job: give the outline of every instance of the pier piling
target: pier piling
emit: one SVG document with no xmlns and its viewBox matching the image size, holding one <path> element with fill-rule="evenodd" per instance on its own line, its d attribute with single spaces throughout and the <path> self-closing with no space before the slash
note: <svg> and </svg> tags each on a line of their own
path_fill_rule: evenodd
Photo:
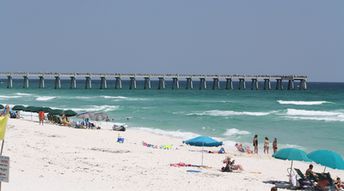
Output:
<svg viewBox="0 0 344 191">
<path fill-rule="evenodd" d="M 305 79 L 301 79 L 303 80 L 300 80 L 300 89 L 303 90 L 307 90 L 307 84 Z"/>
<path fill-rule="evenodd" d="M 282 79 L 277 79 L 276 82 L 276 90 L 283 90 L 283 86 Z"/>
<path fill-rule="evenodd" d="M 70 79 L 70 89 L 76 89 L 77 88 L 77 84 L 75 76 L 71 76 Z"/>
<path fill-rule="evenodd" d="M 226 89 L 228 90 L 232 90 L 233 88 L 233 83 L 232 78 L 226 78 Z"/>
<path fill-rule="evenodd" d="M 29 88 L 29 81 L 28 76 L 23 76 L 23 88 Z"/>
<path fill-rule="evenodd" d="M 115 89 L 122 89 L 122 82 L 121 77 L 115 77 L 116 81 L 115 82 Z"/>
<path fill-rule="evenodd" d="M 105 77 L 101 77 L 100 88 L 101 89 L 107 89 L 107 81 Z"/>
<path fill-rule="evenodd" d="M 130 77 L 130 84 L 129 89 L 136 89 L 137 85 L 136 87 L 136 78 L 134 77 Z"/>
<path fill-rule="evenodd" d="M 55 87 L 53 88 L 58 89 L 62 88 L 61 87 L 61 81 L 59 76 L 55 76 Z"/>
<path fill-rule="evenodd" d="M 13 86 L 13 80 L 11 75 L 8 75 L 7 78 L 7 88 L 11 89 Z"/>
<path fill-rule="evenodd" d="M 45 81 L 43 76 L 39 76 L 39 88 L 43 88 L 44 90 L 45 86 Z"/>
<path fill-rule="evenodd" d="M 199 87 L 200 90 L 205 90 L 207 87 L 206 83 L 206 79 L 204 78 L 200 78 Z"/>
<path fill-rule="evenodd" d="M 151 84 L 150 77 L 144 77 L 144 89 L 151 89 Z"/>
<path fill-rule="evenodd" d="M 212 88 L 213 90 L 220 89 L 220 83 L 219 78 L 213 78 L 213 87 Z"/>
<path fill-rule="evenodd" d="M 191 77 L 187 77 L 189 78 L 186 78 L 186 89 L 193 89 L 193 82 Z"/>
<path fill-rule="evenodd" d="M 264 79 L 264 90 L 271 90 L 272 88 L 271 87 L 271 83 L 270 79 Z"/>
<path fill-rule="evenodd" d="M 179 89 L 179 81 L 177 77 L 174 77 L 172 80 L 172 89 Z"/>
<path fill-rule="evenodd" d="M 288 83 L 288 90 L 294 90 L 294 80 L 289 80 Z"/>
<path fill-rule="evenodd" d="M 165 89 L 165 81 L 164 77 L 159 77 L 158 80 L 159 78 L 159 83 L 158 88 L 159 90 L 164 89 Z"/>
<path fill-rule="evenodd" d="M 258 90 L 259 88 L 258 80 L 254 78 L 253 80 L 252 78 L 251 86 L 251 90 Z"/>
<path fill-rule="evenodd" d="M 85 79 L 86 77 L 85 84 L 85 89 L 91 89 L 92 87 L 92 81 L 90 76 L 86 76 Z"/>
<path fill-rule="evenodd" d="M 239 90 L 245 90 L 246 88 L 246 83 L 244 78 L 240 78 L 239 81 Z"/>
</svg>

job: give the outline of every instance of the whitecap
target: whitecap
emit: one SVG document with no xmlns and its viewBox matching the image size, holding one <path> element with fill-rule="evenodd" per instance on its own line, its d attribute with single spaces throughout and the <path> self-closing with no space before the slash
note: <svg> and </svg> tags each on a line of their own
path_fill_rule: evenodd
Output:
<svg viewBox="0 0 344 191">
<path fill-rule="evenodd" d="M 321 105 L 327 103 L 331 103 L 327 101 L 291 101 L 277 100 L 278 103 L 282 105 Z"/>
<path fill-rule="evenodd" d="M 31 96 L 33 94 L 26 93 L 22 93 L 18 92 L 20 93 L 16 93 L 16 95 L 21 96 Z"/>
<path fill-rule="evenodd" d="M 306 120 L 325 121 L 335 121 L 344 122 L 344 113 L 340 111 L 325 111 L 309 110 L 289 109 L 287 109 L 286 116 L 287 118 L 297 120 Z"/>
<path fill-rule="evenodd" d="M 225 133 L 224 132 L 224 136 L 234 136 L 243 135 L 247 135 L 251 134 L 251 133 L 247 131 L 241 130 L 234 128 L 230 128 L 232 129 L 227 129 Z"/>
<path fill-rule="evenodd" d="M 120 96 L 99 96 L 105 99 L 128 99 L 128 97 Z"/>
<path fill-rule="evenodd" d="M 239 111 L 221 110 L 210 110 L 208 111 L 200 112 L 190 113 L 186 115 L 193 116 L 193 115 L 200 116 L 220 116 L 224 117 L 231 116 L 239 116 L 243 115 L 250 116 L 265 116 L 270 114 L 274 112 L 248 112 L 244 111 L 240 112 Z"/>
<path fill-rule="evenodd" d="M 37 96 L 36 101 L 47 101 L 57 98 L 53 96 L 40 96 L 42 97 L 38 97 Z"/>
<path fill-rule="evenodd" d="M 145 131 L 149 132 L 154 134 L 167 136 L 177 138 L 188 139 L 193 138 L 197 136 L 199 136 L 200 135 L 195 133 L 189 132 L 184 132 L 179 130 L 175 131 L 168 131 L 160 129 L 151 128 L 147 127 L 132 127 L 134 128 Z"/>
<path fill-rule="evenodd" d="M 119 106 L 115 105 L 92 105 L 88 106 L 84 106 L 83 108 L 52 108 L 55 109 L 70 109 L 77 112 L 107 112 L 114 111 L 119 109 Z"/>
</svg>

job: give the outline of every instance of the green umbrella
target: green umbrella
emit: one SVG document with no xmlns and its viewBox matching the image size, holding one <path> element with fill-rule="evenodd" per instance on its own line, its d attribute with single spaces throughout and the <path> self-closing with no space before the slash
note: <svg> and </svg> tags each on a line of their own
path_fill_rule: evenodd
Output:
<svg viewBox="0 0 344 191">
<path fill-rule="evenodd" d="M 335 169 L 339 169 L 344 170 L 344 163 L 343 159 L 341 155 L 333 151 L 329 150 L 317 150 L 308 154 L 307 156 L 315 162 L 321 165 L 325 166 L 324 172 L 325 172 L 327 166 L 328 167 Z"/>
<path fill-rule="evenodd" d="M 52 109 L 48 107 L 42 107 L 41 110 L 42 111 L 46 113 L 48 113 L 52 111 L 54 109 Z"/>
<path fill-rule="evenodd" d="M 285 148 L 278 150 L 274 155 L 273 153 L 273 157 L 278 159 L 285 160 L 291 160 L 291 165 L 290 169 L 291 169 L 290 173 L 291 173 L 293 166 L 293 161 L 302 161 L 311 162 L 311 161 L 307 156 L 307 154 L 303 151 L 299 149 L 293 148 Z"/>
<path fill-rule="evenodd" d="M 54 115 L 62 115 L 63 114 L 63 110 L 57 109 L 55 109 L 51 111 L 50 110 L 49 114 Z"/>
<path fill-rule="evenodd" d="M 21 105 L 16 105 L 11 109 L 15 111 L 20 111 L 25 110 L 25 106 Z"/>
<path fill-rule="evenodd" d="M 75 111 L 71 110 L 68 110 L 64 111 L 65 116 L 70 117 L 78 115 L 77 114 Z"/>
<path fill-rule="evenodd" d="M 33 106 L 29 106 L 25 108 L 24 111 L 28 112 L 37 113 L 43 109 L 40 107 Z"/>
<path fill-rule="evenodd" d="M 0 109 L 4 109 L 4 106 L 0 104 Z"/>
</svg>

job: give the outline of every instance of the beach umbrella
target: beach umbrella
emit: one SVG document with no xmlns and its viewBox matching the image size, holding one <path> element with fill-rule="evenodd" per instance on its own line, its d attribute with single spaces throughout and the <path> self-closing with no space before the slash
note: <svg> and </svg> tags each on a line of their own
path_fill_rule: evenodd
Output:
<svg viewBox="0 0 344 191">
<path fill-rule="evenodd" d="M 54 115 L 62 115 L 63 114 L 63 110 L 58 109 L 54 109 L 50 111 L 49 114 Z"/>
<path fill-rule="evenodd" d="M 29 106 L 25 108 L 24 109 L 23 111 L 35 113 L 37 113 L 43 108 L 39 107 L 33 106 Z"/>
<path fill-rule="evenodd" d="M 100 121 L 105 121 L 109 119 L 108 115 L 106 113 L 102 112 L 86 112 L 84 113 L 78 114 L 77 117 L 80 118 L 85 119 L 87 118 L 91 120 Z"/>
<path fill-rule="evenodd" d="M 303 151 L 299 149 L 295 148 L 285 148 L 278 150 L 274 155 L 273 153 L 273 157 L 278 159 L 285 160 L 291 160 L 290 174 L 291 174 L 293 167 L 293 161 L 302 161 L 311 162 L 311 159 L 307 157 L 307 154 Z"/>
<path fill-rule="evenodd" d="M 194 146 L 201 146 L 202 148 L 202 161 L 201 165 L 203 166 L 203 151 L 203 147 L 217 147 L 223 145 L 223 143 L 216 140 L 210 137 L 206 136 L 200 136 L 184 141 L 183 142 L 183 143 Z"/>
<path fill-rule="evenodd" d="M 326 167 L 329 167 L 335 169 L 339 169 L 344 170 L 344 163 L 343 159 L 341 155 L 333 151 L 329 150 L 317 150 L 308 154 L 307 156 L 316 163 L 325 166 L 324 171 L 325 173 Z"/>
<path fill-rule="evenodd" d="M 65 116 L 70 117 L 78 115 L 77 114 L 75 111 L 71 110 L 68 110 L 64 111 Z"/>
<path fill-rule="evenodd" d="M 12 109 L 12 110 L 17 111 L 21 111 L 25 110 L 25 106 L 21 105 L 15 105 Z"/>
<path fill-rule="evenodd" d="M 4 106 L 0 104 L 0 109 L 4 109 Z"/>
<path fill-rule="evenodd" d="M 48 107 L 43 107 L 39 108 L 42 109 L 40 110 L 46 113 L 48 113 L 52 111 L 54 109 L 52 109 Z"/>
</svg>

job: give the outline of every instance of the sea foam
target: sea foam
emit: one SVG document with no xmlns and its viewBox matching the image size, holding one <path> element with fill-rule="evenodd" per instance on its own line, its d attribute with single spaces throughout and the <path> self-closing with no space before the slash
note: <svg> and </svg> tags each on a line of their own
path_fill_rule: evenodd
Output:
<svg viewBox="0 0 344 191">
<path fill-rule="evenodd" d="M 131 127 L 133 128 L 145 131 L 159 135 L 163 135 L 171 137 L 186 139 L 194 138 L 195 137 L 200 135 L 195 133 L 189 132 L 183 132 L 178 130 L 176 131 L 169 131 L 160 129 L 144 127 Z"/>
<path fill-rule="evenodd" d="M 327 103 L 331 103 L 327 101 L 291 101 L 277 100 L 278 103 L 282 105 L 321 105 Z"/>
<path fill-rule="evenodd" d="M 224 132 L 224 136 L 235 136 L 246 135 L 250 134 L 250 132 L 242 130 L 241 130 L 234 128 L 230 128 L 232 129 L 227 129 L 225 133 Z"/>
<path fill-rule="evenodd" d="M 42 97 L 38 97 L 37 96 L 36 101 L 47 101 L 57 98 L 53 96 L 40 96 Z"/>
<path fill-rule="evenodd" d="M 194 115 L 199 116 L 220 116 L 224 117 L 229 116 L 239 116 L 243 115 L 250 116 L 265 116 L 270 114 L 274 112 L 249 112 L 245 111 L 239 112 L 239 111 L 221 110 L 208 110 L 210 111 L 198 112 L 186 114 L 192 116 Z"/>
<path fill-rule="evenodd" d="M 344 122 L 344 113 L 341 111 L 325 111 L 309 110 L 289 109 L 287 109 L 286 116 L 288 118 L 298 120 L 308 120 L 327 121 L 335 121 Z"/>
</svg>

